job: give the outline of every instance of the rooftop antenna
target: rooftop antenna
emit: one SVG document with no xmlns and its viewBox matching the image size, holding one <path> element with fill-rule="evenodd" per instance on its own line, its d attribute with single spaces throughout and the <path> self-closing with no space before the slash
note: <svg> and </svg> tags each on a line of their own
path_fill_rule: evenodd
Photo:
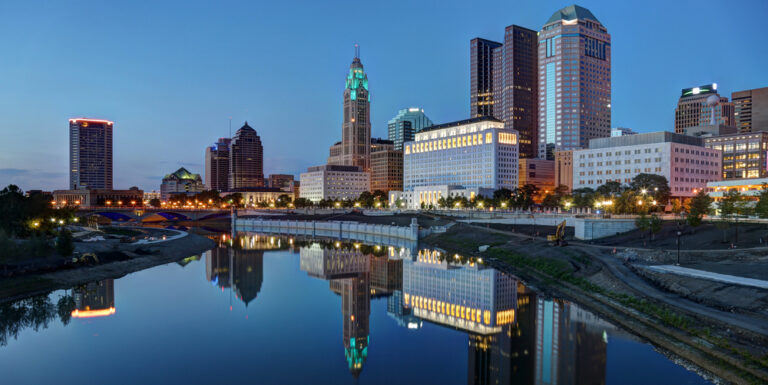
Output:
<svg viewBox="0 0 768 385">
<path fill-rule="evenodd" d="M 229 138 L 231 139 L 232 137 L 231 132 L 231 128 L 232 118 L 230 115 L 229 120 Z"/>
<path fill-rule="evenodd" d="M 360 49 L 358 44 L 356 44 L 354 45 L 355 49 L 355 58 L 360 58 L 360 53 L 359 55 Z"/>
</svg>

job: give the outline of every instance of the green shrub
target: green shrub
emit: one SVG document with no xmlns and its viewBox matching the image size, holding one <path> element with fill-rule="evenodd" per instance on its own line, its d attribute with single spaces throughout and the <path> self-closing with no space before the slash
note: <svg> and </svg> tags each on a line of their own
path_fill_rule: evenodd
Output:
<svg viewBox="0 0 768 385">
<path fill-rule="evenodd" d="M 59 255 L 64 256 L 69 256 L 73 254 L 74 248 L 73 239 L 72 235 L 70 231 L 66 229 L 62 229 L 59 233 L 56 240 L 56 250 Z"/>
</svg>

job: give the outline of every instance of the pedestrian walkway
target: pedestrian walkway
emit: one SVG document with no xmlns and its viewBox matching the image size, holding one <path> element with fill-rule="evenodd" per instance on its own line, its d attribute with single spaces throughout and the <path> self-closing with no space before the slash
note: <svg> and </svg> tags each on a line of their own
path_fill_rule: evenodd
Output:
<svg viewBox="0 0 768 385">
<path fill-rule="evenodd" d="M 650 270 L 662 273 L 669 273 L 721 282 L 755 287 L 764 289 L 768 289 L 768 281 L 729 275 L 716 273 L 673 265 L 656 265 L 645 267 Z"/>
</svg>

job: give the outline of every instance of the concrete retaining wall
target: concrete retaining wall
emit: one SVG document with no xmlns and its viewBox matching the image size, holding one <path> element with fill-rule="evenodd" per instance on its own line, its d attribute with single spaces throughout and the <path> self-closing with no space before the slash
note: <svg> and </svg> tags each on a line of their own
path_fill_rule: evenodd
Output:
<svg viewBox="0 0 768 385">
<path fill-rule="evenodd" d="M 247 231 L 271 233 L 303 235 L 344 239 L 352 239 L 364 241 L 376 238 L 382 238 L 401 239 L 411 241 L 419 241 L 419 231 L 418 224 L 412 223 L 410 227 L 405 227 L 344 221 L 303 221 L 271 220 L 239 218 L 234 221 L 236 231 Z"/>
<path fill-rule="evenodd" d="M 575 239 L 585 240 L 589 240 L 612 236 L 617 234 L 635 229 L 636 227 L 634 218 L 578 218 L 571 216 L 567 217 L 563 216 L 537 216 L 534 218 L 527 216 L 522 216 L 513 218 L 495 219 L 474 219 L 460 220 L 460 222 L 471 223 L 492 223 L 516 225 L 527 225 L 556 226 L 565 220 L 567 227 L 574 227 Z"/>
<path fill-rule="evenodd" d="M 635 219 L 591 219 L 576 219 L 575 234 L 575 238 L 583 240 L 591 240 L 615 235 L 619 233 L 630 231 L 636 229 Z"/>
</svg>

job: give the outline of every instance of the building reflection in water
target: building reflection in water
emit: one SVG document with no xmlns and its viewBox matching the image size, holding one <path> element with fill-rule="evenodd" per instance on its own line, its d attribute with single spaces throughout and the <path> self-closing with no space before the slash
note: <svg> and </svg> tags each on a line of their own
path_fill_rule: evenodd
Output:
<svg viewBox="0 0 768 385">
<path fill-rule="evenodd" d="M 384 295 L 400 291 L 402 283 L 402 272 L 403 260 L 387 258 L 388 249 L 364 247 L 358 244 L 344 244 L 336 242 L 331 245 L 325 245 L 314 243 L 300 249 L 300 268 L 311 276 L 328 280 L 331 291 L 340 295 L 342 300 L 342 332 L 345 355 L 350 373 L 356 378 L 360 375 L 367 357 L 370 338 L 369 322 L 370 318 L 370 304 L 371 296 Z"/>
<path fill-rule="evenodd" d="M 410 329 L 421 329 L 424 321 L 466 332 L 468 336 L 467 383 L 472 384 L 605 384 L 607 344 L 607 331 L 615 328 L 570 302 L 539 296 L 513 277 L 460 256 L 448 256 L 433 250 L 421 250 L 413 257 L 408 249 L 373 247 L 337 242 L 310 242 L 299 248 L 301 270 L 313 277 L 329 281 L 329 290 L 341 296 L 343 344 L 349 371 L 356 379 L 360 375 L 368 355 L 370 339 L 371 296 L 387 296 L 387 314 L 401 326 Z M 210 251 L 206 263 L 208 280 L 223 289 L 231 287 L 246 304 L 257 295 L 263 279 L 263 251 L 273 248 L 281 241 L 254 237 L 234 241 L 234 249 L 222 247 Z"/>
<path fill-rule="evenodd" d="M 405 307 L 412 309 L 414 315 L 428 321 L 483 335 L 499 333 L 502 326 L 513 323 L 515 319 L 516 280 L 510 276 L 472 262 L 464 264 L 456 263 L 438 251 L 420 250 L 414 260 L 405 260 L 403 266 L 403 296 Z"/>
<path fill-rule="evenodd" d="M 231 294 L 248 306 L 257 296 L 261 289 L 263 282 L 263 256 L 265 250 L 273 250 L 283 248 L 282 241 L 278 238 L 253 235 L 238 237 L 235 241 L 227 242 L 227 236 L 223 235 L 220 244 L 215 248 L 206 252 L 206 279 L 210 282 L 223 290 L 229 289 Z"/>
<path fill-rule="evenodd" d="M 504 326 L 502 332 L 491 335 L 470 334 L 469 339 L 468 384 L 503 384 L 507 383 L 526 384 L 605 384 L 607 345 L 606 330 L 614 327 L 568 301 L 545 299 L 519 284 L 517 299 L 517 318 L 515 324 Z"/>
<path fill-rule="evenodd" d="M 83 318 L 102 317 L 111 315 L 116 312 L 114 294 L 114 279 L 108 279 L 102 281 L 92 282 L 73 289 L 73 295 L 75 304 L 75 308 L 71 313 L 72 318 Z"/>
</svg>

